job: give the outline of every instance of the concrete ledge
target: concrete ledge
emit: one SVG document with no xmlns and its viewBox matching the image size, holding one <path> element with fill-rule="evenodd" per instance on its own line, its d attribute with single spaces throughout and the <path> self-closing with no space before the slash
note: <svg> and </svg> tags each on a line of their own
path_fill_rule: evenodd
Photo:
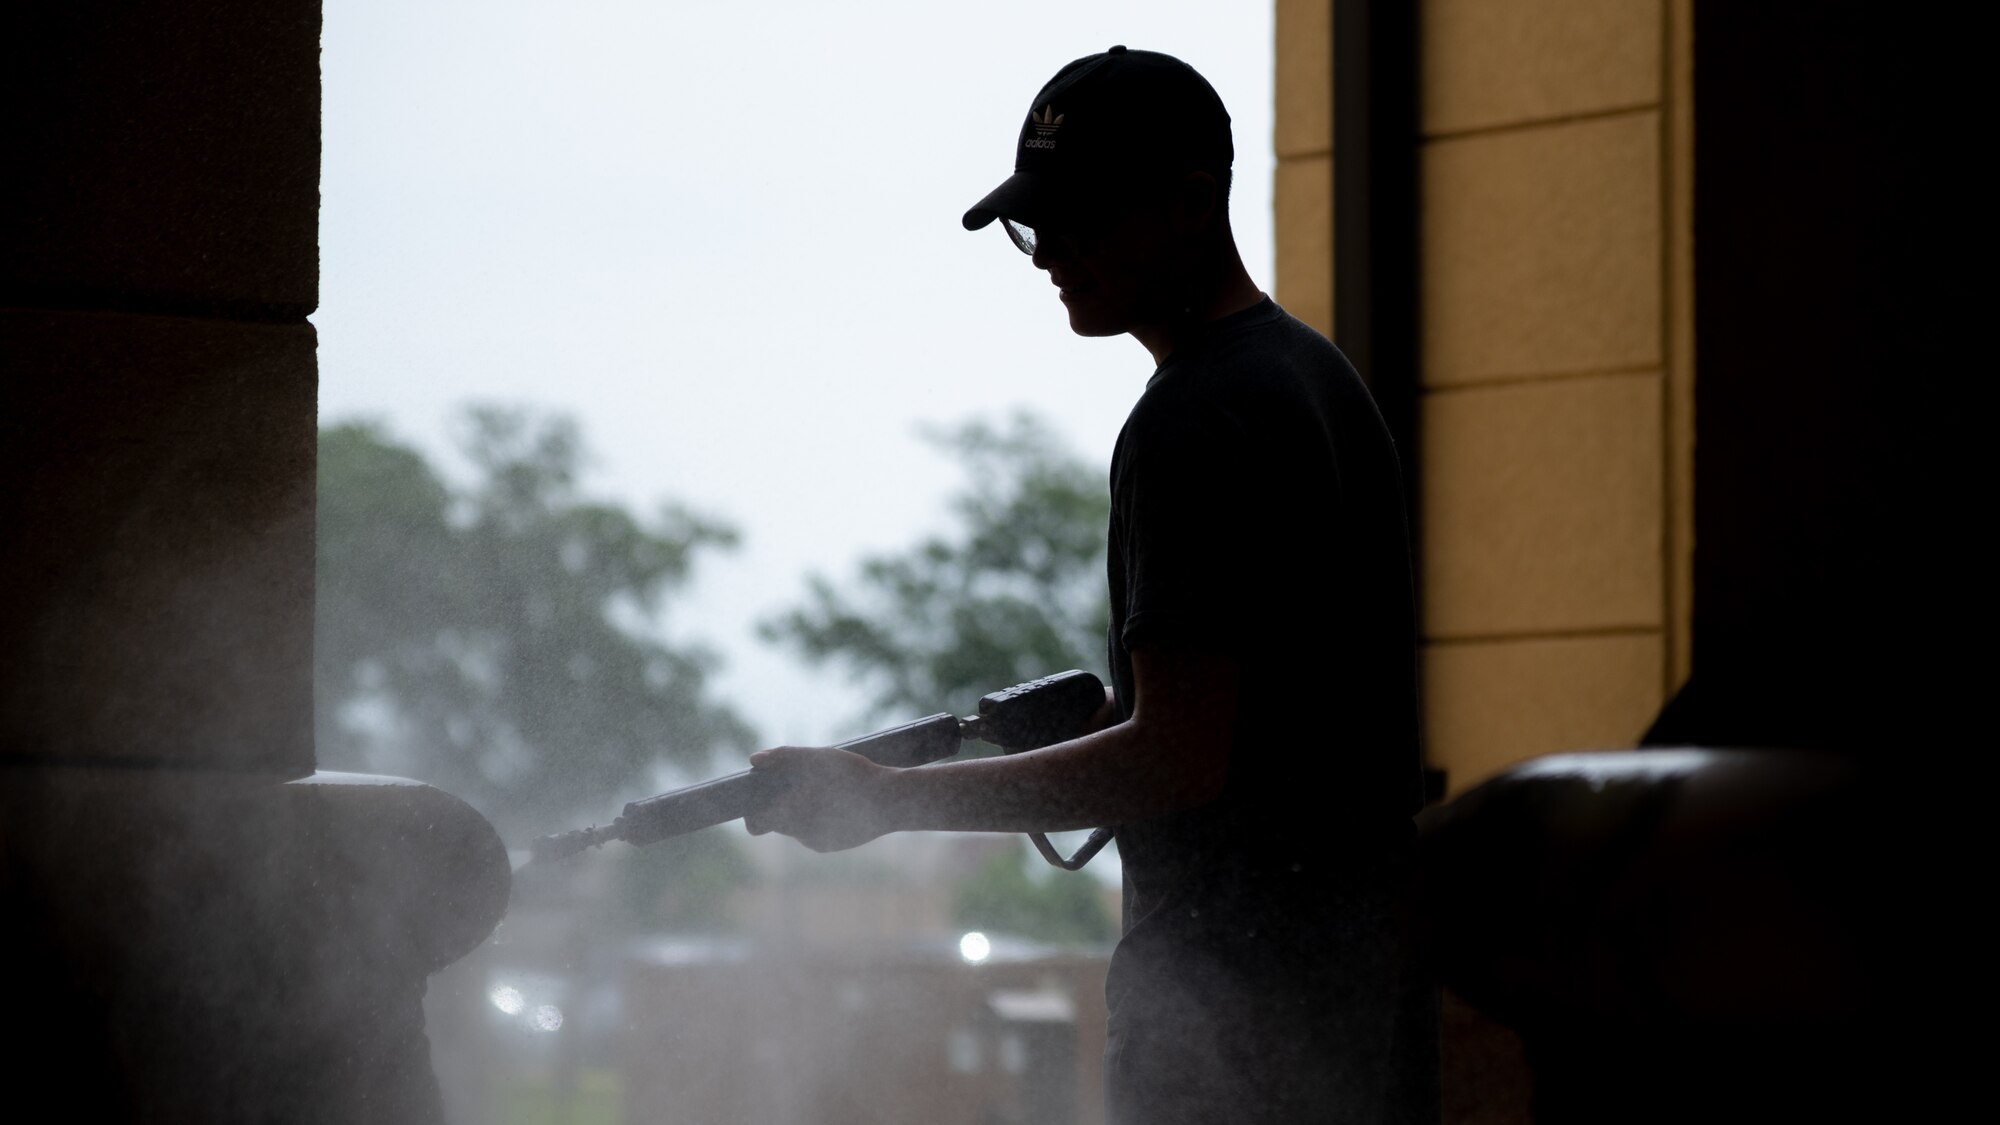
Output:
<svg viewBox="0 0 2000 1125">
<path fill-rule="evenodd" d="M 0 774 L 0 907 L 10 919 L 0 950 L 26 971 L 13 1001 L 38 1019 L 21 1073 L 62 1073 L 65 1116 L 78 1120 L 429 1122 L 439 1117 L 421 1007 L 426 977 L 485 939 L 505 909 L 510 883 L 505 851 L 491 827 L 470 807 L 429 785 L 330 773 L 296 781 L 206 771 L 6 766 Z"/>
<path fill-rule="evenodd" d="M 1535 1068 L 1535 1117 L 1543 1123 L 1895 1119 L 1861 1110 L 1879 1098 L 1896 1105 L 1920 1088 L 1905 1046 L 1921 1033 L 1917 982 L 1938 973 L 1918 952 L 1933 940 L 1916 921 L 1927 897 L 1911 875 L 1940 859 L 1925 842 L 1933 815 L 1912 777 L 1836 754 L 1758 750 L 1666 749 L 1554 755 L 1519 765 L 1423 816 L 1421 924 L 1442 982 L 1522 1035 Z"/>
</svg>

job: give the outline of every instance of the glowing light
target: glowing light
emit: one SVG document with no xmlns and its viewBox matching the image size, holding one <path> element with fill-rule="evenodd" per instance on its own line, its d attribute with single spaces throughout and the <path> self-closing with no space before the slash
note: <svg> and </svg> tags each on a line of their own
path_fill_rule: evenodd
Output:
<svg viewBox="0 0 2000 1125">
<path fill-rule="evenodd" d="M 991 955 L 991 943 L 983 933 L 976 931 L 964 933 L 959 942 L 959 954 L 964 961 L 970 964 L 978 964 L 983 962 Z"/>
<path fill-rule="evenodd" d="M 538 1031 L 552 1032 L 561 1028 L 563 1024 L 563 1012 L 554 1005 L 541 1005 L 536 1009 L 532 1018 L 533 1024 Z"/>
<path fill-rule="evenodd" d="M 509 986 L 501 986 L 493 989 L 489 994 L 490 1001 L 501 1012 L 508 1015 L 518 1014 L 525 1008 L 524 996 L 516 989 Z"/>
</svg>

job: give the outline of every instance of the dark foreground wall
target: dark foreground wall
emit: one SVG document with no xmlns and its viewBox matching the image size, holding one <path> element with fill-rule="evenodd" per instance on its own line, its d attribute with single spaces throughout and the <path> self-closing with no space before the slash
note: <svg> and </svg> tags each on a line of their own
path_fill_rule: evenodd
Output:
<svg viewBox="0 0 2000 1125">
<path fill-rule="evenodd" d="M 0 385 L 0 523 L 10 548 L 0 556 L 0 649 L 11 658 L 0 697 L 0 754 L 15 758 L 224 765 L 295 775 L 310 772 L 313 473 L 316 415 L 315 336 L 305 317 L 317 306 L 318 4 L 310 3 L 123 4 L 108 2 L 11 5 L 0 30 L 0 95 L 21 132 L 9 138 L 8 173 L 0 182 L 0 313 L 5 379 Z"/>
<path fill-rule="evenodd" d="M 1972 205 L 1961 109 L 1959 29 L 1879 4 L 1716 3 L 1695 10 L 1695 520 L 1692 678 L 1655 722 L 1648 751 L 1553 756 L 1512 769 L 1426 816 L 1426 915 L 1444 981 L 1524 1039 L 1539 1123 L 1946 1120 L 1979 1073 L 1960 1023 L 1979 960 L 1966 947 L 1973 830 L 1982 818 L 1979 756 L 1991 693 L 1973 676 L 1987 582 L 1973 427 L 1988 363 L 1974 347 L 1967 254 L 1989 203 Z"/>
<path fill-rule="evenodd" d="M 1977 416 L 1969 401 L 1988 366 L 1970 346 L 1968 241 L 1988 204 L 1971 207 L 1960 131 L 1959 64 L 1949 28 L 1877 4 L 1702 4 L 1695 19 L 1695 313 L 1697 342 L 1694 681 L 1672 741 L 1820 747 L 1873 756 L 1956 759 L 1945 747 L 1980 728 L 1973 662 L 1963 655 L 1975 593 L 1973 540 L 1982 521 L 1968 440 Z"/>
<path fill-rule="evenodd" d="M 438 1114 L 419 1004 L 427 975 L 481 941 L 505 908 L 506 856 L 491 828 L 465 804 L 423 785 L 313 772 L 312 703 L 315 350 L 319 125 L 318 0 L 206 0 L 175 4 L 82 1 L 9 5 L 0 17 L 0 97 L 9 127 L 0 205 L 0 745 L 0 961 L 10 972 L 10 1005 L 27 1018 L 0 1066 L 16 1096 L 46 1095 L 66 1120 L 426 1121 Z"/>
</svg>

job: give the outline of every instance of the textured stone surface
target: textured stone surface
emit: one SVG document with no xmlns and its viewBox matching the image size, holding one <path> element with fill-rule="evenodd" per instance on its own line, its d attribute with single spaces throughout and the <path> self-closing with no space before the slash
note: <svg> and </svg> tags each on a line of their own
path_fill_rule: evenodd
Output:
<svg viewBox="0 0 2000 1125">
<path fill-rule="evenodd" d="M 1658 375 L 1620 375 L 1561 380 L 1431 394 L 1423 402 L 1421 502 L 1425 549 L 1420 569 L 1426 636 L 1436 639 L 1659 626 L 1663 615 L 1661 385 Z"/>
<path fill-rule="evenodd" d="M 1421 9 L 1422 125 L 1427 134 L 1478 129 L 1656 103 L 1661 97 L 1661 8 L 1659 0 L 1426 0 Z"/>
<path fill-rule="evenodd" d="M 1424 148 L 1422 218 L 1423 378 L 1434 386 L 1540 374 L 1594 372 L 1657 365 L 1661 351 L 1660 115 L 1649 110 L 1605 119 L 1433 142 Z"/>
<path fill-rule="evenodd" d="M 1274 298 L 1291 313 L 1330 337 L 1333 329 L 1332 202 L 1331 157 L 1319 156 L 1284 160 L 1276 168 L 1274 180 L 1274 217 L 1276 228 Z"/>
<path fill-rule="evenodd" d="M 1693 191 L 1694 186 L 1692 0 L 1669 0 L 1666 75 L 1665 215 L 1666 247 L 1664 306 L 1667 395 L 1666 451 L 1668 566 L 1668 657 L 1671 683 L 1686 682 L 1692 669 L 1695 417 L 1694 240 Z"/>
<path fill-rule="evenodd" d="M 1332 0 L 1277 0 L 1274 13 L 1274 82 L 1275 102 L 1274 149 L 1279 159 L 1330 153 L 1332 144 Z"/>
<path fill-rule="evenodd" d="M 1450 793 L 1458 793 L 1527 758 L 1559 751 L 1630 746 L 1636 743 L 1662 702 L 1663 642 L 1658 634 L 1428 644 L 1423 655 L 1423 687 L 1428 706 L 1426 731 L 1430 764 L 1445 769 Z"/>
<path fill-rule="evenodd" d="M 308 0 L 204 0 L 173 4 L 34 3 L 8 5 L 0 23 L 0 101 L 7 110 L 7 174 L 0 177 L 0 304 L 301 318 L 316 306 L 319 145 L 319 4 Z"/>
<path fill-rule="evenodd" d="M 9 546 L 0 556 L 0 645 L 13 666 L 0 685 L 0 756 L 220 765 L 297 774 L 311 771 L 313 566 L 316 387 L 314 333 L 309 325 L 266 325 L 168 317 L 0 310 L 0 346 L 9 368 L 0 388 L 0 538 Z"/>
</svg>

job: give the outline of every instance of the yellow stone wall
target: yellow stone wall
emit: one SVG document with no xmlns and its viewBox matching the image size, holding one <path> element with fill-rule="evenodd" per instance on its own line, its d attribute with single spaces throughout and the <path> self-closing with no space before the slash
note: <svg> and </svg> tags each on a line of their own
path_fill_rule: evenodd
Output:
<svg viewBox="0 0 2000 1125">
<path fill-rule="evenodd" d="M 1273 189 L 1274 224 L 1276 231 L 1273 295 L 1288 311 L 1327 335 L 1332 334 L 1332 183 L 1331 0 L 1277 0 L 1274 16 L 1274 85 L 1275 89 L 1274 146 L 1276 161 Z"/>
<path fill-rule="evenodd" d="M 1692 433 L 1690 0 L 1423 0 L 1419 21 L 1419 428 L 1416 487 L 1428 753 L 1456 793 L 1509 763 L 1547 751 L 1632 745 L 1688 667 Z M 1276 11 L 1277 298 L 1323 331 L 1333 324 L 1331 0 L 1278 0 Z"/>
</svg>

